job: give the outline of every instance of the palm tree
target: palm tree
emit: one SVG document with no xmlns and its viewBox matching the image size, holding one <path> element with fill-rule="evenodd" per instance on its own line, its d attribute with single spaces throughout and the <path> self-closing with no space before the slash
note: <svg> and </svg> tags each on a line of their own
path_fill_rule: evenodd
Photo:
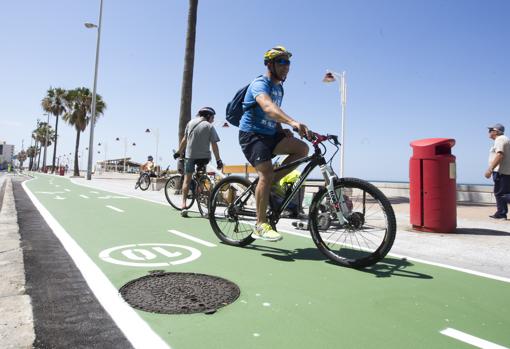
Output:
<svg viewBox="0 0 510 349">
<path fill-rule="evenodd" d="M 52 142 L 55 138 L 55 133 L 51 126 L 45 122 L 38 121 L 37 127 L 33 132 L 33 137 L 36 142 L 36 150 L 39 144 L 39 151 L 38 149 L 39 154 L 37 162 L 37 169 L 39 169 L 41 155 L 42 153 L 41 148 L 46 145 L 47 146 L 51 146 Z M 48 136 L 47 141 L 45 140 Z"/>
<path fill-rule="evenodd" d="M 27 148 L 27 155 L 30 160 L 29 163 L 29 167 L 28 165 L 29 170 L 31 170 L 33 169 L 34 159 L 36 155 L 37 151 L 35 146 L 29 146 L 31 147 Z"/>
<path fill-rule="evenodd" d="M 75 127 L 77 133 L 75 145 L 74 168 L 73 176 L 79 176 L 78 157 L 80 135 L 86 128 L 90 122 L 91 116 L 92 92 L 87 88 L 82 87 L 66 92 L 65 99 L 66 111 L 62 118 L 66 122 L 70 125 Z M 100 95 L 96 94 L 96 122 L 103 113 L 106 108 L 106 105 Z"/>
<path fill-rule="evenodd" d="M 47 91 L 47 95 L 42 101 L 42 106 L 43 110 L 50 113 L 56 117 L 55 126 L 55 135 L 53 155 L 52 164 L 52 173 L 54 172 L 55 166 L 57 149 L 58 131 L 58 126 L 59 116 L 65 112 L 65 104 L 64 97 L 66 93 L 65 89 L 59 88 L 53 88 L 49 87 L 51 88 Z"/>
<path fill-rule="evenodd" d="M 198 0 L 189 0 L 189 7 L 187 29 L 185 54 L 185 58 L 181 91 L 181 100 L 179 121 L 178 138 L 179 142 L 182 139 L 186 125 L 191 118 L 192 87 L 195 49 L 196 26 L 197 16 Z"/>
<path fill-rule="evenodd" d="M 23 164 L 24 162 L 27 158 L 27 152 L 25 150 L 22 150 L 17 154 L 16 159 L 19 161 L 20 165 L 20 170 L 24 169 L 23 168 Z"/>
</svg>

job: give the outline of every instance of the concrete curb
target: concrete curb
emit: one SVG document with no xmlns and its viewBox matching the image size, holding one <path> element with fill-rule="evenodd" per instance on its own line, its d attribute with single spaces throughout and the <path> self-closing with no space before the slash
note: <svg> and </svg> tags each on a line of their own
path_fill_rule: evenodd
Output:
<svg viewBox="0 0 510 349">
<path fill-rule="evenodd" d="M 32 348 L 35 337 L 32 308 L 30 296 L 26 292 L 25 286 L 26 284 L 23 260 L 23 252 L 20 243 L 19 227 L 17 221 L 17 215 L 13 193 L 11 178 L 7 177 L 2 207 L 0 214 L 0 275 L 2 275 L 2 280 L 0 284 L 0 312 L 2 315 L 0 322 L 0 343 L 3 343 L 3 348 Z"/>
</svg>

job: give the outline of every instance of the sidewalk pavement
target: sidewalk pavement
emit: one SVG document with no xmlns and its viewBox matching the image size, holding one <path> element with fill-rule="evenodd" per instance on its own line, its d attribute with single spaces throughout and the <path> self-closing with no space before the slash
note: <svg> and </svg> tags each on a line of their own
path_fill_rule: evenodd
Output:
<svg viewBox="0 0 510 349">
<path fill-rule="evenodd" d="M 0 322 L 0 343 L 2 348 L 31 348 L 35 338 L 32 309 L 30 297 L 26 292 L 26 285 L 24 265 L 15 204 L 10 176 L 0 173 L 0 197 L 2 201 L 0 213 L 0 274 L 2 278 L 0 284 L 0 314 L 2 314 Z"/>
</svg>

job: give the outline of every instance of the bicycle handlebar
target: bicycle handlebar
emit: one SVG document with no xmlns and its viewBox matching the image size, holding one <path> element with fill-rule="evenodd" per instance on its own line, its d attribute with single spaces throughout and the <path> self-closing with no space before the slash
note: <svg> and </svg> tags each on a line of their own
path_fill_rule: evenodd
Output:
<svg viewBox="0 0 510 349">
<path fill-rule="evenodd" d="M 311 140 L 306 137 L 304 138 L 306 139 L 310 142 L 311 142 L 313 146 L 316 146 L 321 143 L 327 140 L 332 140 L 334 145 L 341 145 L 341 144 L 338 140 L 338 136 L 336 135 L 328 135 L 330 134 L 322 135 L 320 134 L 312 131 L 312 138 Z M 294 133 L 295 132 L 299 132 L 297 128 L 293 128 Z"/>
</svg>

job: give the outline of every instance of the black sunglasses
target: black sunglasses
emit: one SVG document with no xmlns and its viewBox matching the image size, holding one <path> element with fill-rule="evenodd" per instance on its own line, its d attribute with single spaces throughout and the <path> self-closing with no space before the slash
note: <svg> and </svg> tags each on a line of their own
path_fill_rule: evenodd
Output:
<svg viewBox="0 0 510 349">
<path fill-rule="evenodd" d="M 291 61 L 287 59 L 281 58 L 277 59 L 275 59 L 275 63 L 279 64 L 280 65 L 286 65 L 284 66 L 290 65 Z"/>
</svg>

